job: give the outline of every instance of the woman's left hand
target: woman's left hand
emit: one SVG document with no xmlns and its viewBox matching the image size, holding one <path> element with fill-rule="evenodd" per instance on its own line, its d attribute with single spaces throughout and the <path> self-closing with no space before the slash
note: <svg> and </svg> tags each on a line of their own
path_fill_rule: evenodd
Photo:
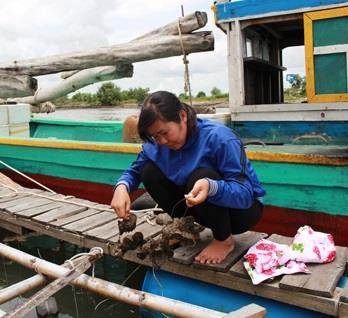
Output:
<svg viewBox="0 0 348 318">
<path fill-rule="evenodd" d="M 192 189 L 187 195 L 185 195 L 186 200 L 186 204 L 189 208 L 202 203 L 205 202 L 208 196 L 209 187 L 209 183 L 207 179 L 200 179 L 198 180 L 197 180 Z"/>
</svg>

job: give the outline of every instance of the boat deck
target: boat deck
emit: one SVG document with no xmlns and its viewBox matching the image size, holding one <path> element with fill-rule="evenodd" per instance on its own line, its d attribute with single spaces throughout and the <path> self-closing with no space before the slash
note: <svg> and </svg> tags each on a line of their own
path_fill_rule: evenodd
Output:
<svg viewBox="0 0 348 318">
<path fill-rule="evenodd" d="M 308 265 L 312 274 L 302 274 L 286 275 L 276 279 L 269 283 L 265 283 L 255 286 L 250 281 L 242 264 L 242 257 L 248 248 L 262 238 L 267 237 L 274 242 L 283 243 L 289 243 L 291 238 L 274 234 L 259 233 L 250 231 L 236 236 L 236 247 L 233 253 L 221 264 L 214 265 L 210 264 L 202 265 L 194 262 L 194 258 L 212 239 L 211 232 L 207 229 L 200 233 L 200 240 L 193 246 L 179 247 L 175 249 L 173 257 L 155 260 L 148 257 L 142 260 L 138 258 L 137 251 L 129 251 L 122 255 L 124 259 L 148 266 L 156 266 L 162 269 L 176 274 L 251 294 L 256 295 L 334 316 L 348 317 L 348 285 L 343 289 L 337 286 L 338 281 L 345 271 L 348 257 L 348 247 L 337 247 L 337 256 L 334 262 L 327 264 Z M 119 255 L 120 237 L 118 223 L 115 214 L 108 206 L 89 201 L 41 190 L 5 185 L 0 185 L 0 226 L 18 234 L 23 234 L 33 231 L 42 235 L 47 235 L 83 247 L 90 248 L 96 246 L 102 247 L 105 253 L 111 255 Z M 155 215 L 147 213 L 138 213 L 136 232 L 142 232 L 145 242 L 162 234 L 162 226 L 154 222 Z"/>
</svg>

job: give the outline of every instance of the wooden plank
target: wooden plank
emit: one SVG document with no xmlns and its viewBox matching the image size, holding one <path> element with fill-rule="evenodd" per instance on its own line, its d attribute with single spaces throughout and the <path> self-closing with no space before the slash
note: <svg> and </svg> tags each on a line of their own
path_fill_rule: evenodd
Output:
<svg viewBox="0 0 348 318">
<path fill-rule="evenodd" d="M 45 205 L 39 207 L 31 208 L 27 210 L 23 210 L 16 213 L 14 214 L 29 218 L 43 213 L 57 208 L 61 206 L 61 203 L 59 202 L 52 202 Z"/>
<path fill-rule="evenodd" d="M 234 236 L 235 240 L 235 247 L 232 253 L 229 254 L 224 261 L 219 264 L 202 264 L 195 261 L 193 264 L 194 267 L 203 269 L 207 269 L 215 271 L 227 272 L 235 262 L 239 260 L 242 256 L 248 249 L 251 246 L 261 239 L 267 237 L 267 234 L 263 233 L 255 232 L 251 231 L 247 231 L 247 232 L 240 234 Z"/>
<path fill-rule="evenodd" d="M 348 303 L 348 284 L 345 285 L 347 286 L 345 286 L 341 295 L 340 300 L 342 302 Z"/>
<path fill-rule="evenodd" d="M 173 257 L 171 259 L 172 261 L 188 265 L 192 263 L 196 255 L 204 248 L 210 243 L 213 238 L 212 232 L 210 229 L 206 228 L 205 230 L 200 233 L 200 237 L 198 241 L 192 246 L 181 246 L 175 249 Z"/>
<path fill-rule="evenodd" d="M 261 318 L 265 316 L 266 314 L 266 309 L 256 304 L 250 304 L 248 305 L 243 307 L 224 316 L 223 318 Z"/>
<path fill-rule="evenodd" d="M 37 193 L 44 192 L 42 191 L 37 189 L 33 189 L 29 191 L 32 192 L 30 193 L 26 192 L 27 193 L 16 193 L 16 195 L 9 197 L 0 198 L 0 209 L 2 209 L 16 204 L 17 201 L 22 200 L 27 197 L 31 195 L 31 193 Z"/>
<path fill-rule="evenodd" d="M 77 245 L 81 247 L 91 248 L 97 246 L 103 248 L 104 253 L 111 255 L 115 255 L 115 252 L 118 251 L 118 245 L 109 242 L 105 243 L 95 240 L 86 238 L 82 235 L 80 235 L 74 232 L 62 231 L 61 228 L 53 227 L 49 225 L 43 223 L 35 222 L 31 219 L 18 217 L 5 212 L 0 214 L 0 220 L 5 220 L 11 223 L 36 232 L 40 233 L 41 235 L 45 235 L 49 236 Z"/>
<path fill-rule="evenodd" d="M 22 227 L 12 223 L 8 222 L 4 220 L 3 219 L 0 223 L 0 227 L 4 229 L 17 234 L 22 235 L 24 234 L 23 228 Z"/>
<path fill-rule="evenodd" d="M 348 304 L 346 303 L 344 303 L 340 302 L 338 306 L 339 306 L 338 317 L 343 318 L 348 318 Z"/>
<path fill-rule="evenodd" d="M 87 208 L 69 204 L 66 203 L 59 207 L 50 211 L 44 213 L 37 216 L 33 217 L 34 220 L 42 222 L 47 222 L 47 223 L 56 221 L 57 220 L 64 218 L 82 211 L 87 210 Z"/>
<path fill-rule="evenodd" d="M 86 236 L 94 237 L 99 239 L 102 240 L 107 240 L 107 239 L 116 235 L 119 233 L 118 221 L 115 217 L 115 219 L 111 221 L 96 228 L 94 228 L 88 231 L 83 233 Z"/>
<path fill-rule="evenodd" d="M 63 218 L 57 220 L 53 222 L 51 222 L 51 225 L 60 226 L 66 225 L 70 223 L 72 223 L 85 218 L 92 215 L 99 213 L 100 213 L 100 211 L 92 209 L 88 209 L 85 211 L 83 211 L 73 215 Z"/>
<path fill-rule="evenodd" d="M 86 218 L 63 226 L 64 229 L 74 231 L 78 233 L 83 233 L 83 232 L 107 223 L 115 219 L 116 217 L 117 216 L 113 213 L 104 211 Z"/>
<path fill-rule="evenodd" d="M 345 247 L 336 247 L 336 257 L 333 262 L 326 264 L 307 264 L 307 265 L 312 274 L 306 274 L 300 273 L 289 275 L 285 275 L 281 280 L 279 286 L 286 289 L 300 291 L 325 297 L 332 297 L 338 281 L 343 274 L 344 274 L 346 261 L 348 256 L 348 249 Z"/>
<path fill-rule="evenodd" d="M 11 213 L 15 213 L 32 208 L 35 208 L 54 202 L 52 199 L 60 199 L 64 197 L 64 196 L 60 194 L 55 194 L 57 195 L 51 195 L 47 197 L 49 198 L 44 198 L 38 197 L 28 198 L 28 201 L 24 202 L 20 204 L 16 204 L 16 205 L 5 209 L 6 211 Z"/>
<path fill-rule="evenodd" d="M 263 283 L 258 285 L 253 285 L 250 279 L 234 276 L 229 273 L 210 271 L 198 270 L 194 267 L 181 264 L 167 260 L 160 264 L 160 268 L 165 271 L 171 272 L 186 277 L 199 280 L 205 282 L 254 295 L 293 305 L 315 311 L 325 314 L 335 316 L 337 315 L 337 305 L 341 291 L 341 288 L 336 288 L 334 295 L 332 298 L 323 297 L 299 292 L 280 289 L 277 281 L 267 284 Z M 151 259 L 147 258 L 140 260 L 136 255 L 136 251 L 129 251 L 123 255 L 124 259 L 152 267 Z"/>
<path fill-rule="evenodd" d="M 229 273 L 233 275 L 234 276 L 242 277 L 243 278 L 250 279 L 249 276 L 246 271 L 243 264 L 244 260 L 243 258 L 242 258 L 233 265 L 230 270 Z M 273 234 L 267 239 L 280 244 L 284 244 L 288 245 L 291 244 L 292 240 L 292 238 L 275 234 Z"/>
</svg>

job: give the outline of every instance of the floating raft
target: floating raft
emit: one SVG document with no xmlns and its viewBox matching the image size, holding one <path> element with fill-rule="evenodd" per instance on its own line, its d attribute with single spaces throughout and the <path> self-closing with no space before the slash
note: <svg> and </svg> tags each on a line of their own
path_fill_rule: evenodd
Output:
<svg viewBox="0 0 348 318">
<path fill-rule="evenodd" d="M 263 283 L 256 286 L 252 284 L 242 264 L 242 257 L 250 246 L 265 237 L 274 242 L 289 244 L 291 238 L 273 234 L 269 234 L 250 231 L 236 236 L 236 248 L 222 264 L 200 264 L 194 262 L 194 258 L 212 239 L 211 231 L 207 229 L 200 233 L 200 239 L 194 246 L 180 247 L 174 250 L 173 258 L 163 260 L 159 265 L 161 269 L 180 275 L 224 287 L 256 295 L 334 316 L 343 317 L 348 317 L 348 286 L 343 289 L 337 286 L 338 281 L 345 271 L 348 257 L 348 247 L 337 246 L 337 256 L 333 263 L 325 264 L 317 264 L 309 265 L 312 274 L 300 274 L 286 275 L 275 279 L 270 283 Z M 21 235 L 33 231 L 42 235 L 47 235 L 82 247 L 89 248 L 96 246 L 103 248 L 105 254 L 114 255 L 119 251 L 120 238 L 116 216 L 109 206 L 77 198 L 35 189 L 9 187 L 0 185 L 0 226 Z M 145 242 L 162 234 L 162 226 L 154 222 L 155 216 L 144 213 L 138 215 L 136 228 L 134 232 L 142 232 Z M 152 260 L 148 258 L 142 260 L 137 257 L 136 251 L 128 251 L 122 257 L 126 260 L 149 266 L 153 266 Z"/>
</svg>

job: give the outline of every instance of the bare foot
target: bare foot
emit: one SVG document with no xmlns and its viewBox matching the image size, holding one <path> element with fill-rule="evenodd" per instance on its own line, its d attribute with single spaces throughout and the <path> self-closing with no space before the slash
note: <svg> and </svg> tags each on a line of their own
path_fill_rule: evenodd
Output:
<svg viewBox="0 0 348 318">
<path fill-rule="evenodd" d="M 197 262 L 209 264 L 217 264 L 222 262 L 228 255 L 228 254 L 232 252 L 235 246 L 235 242 L 233 237 L 231 234 L 227 239 L 223 241 L 219 241 L 214 239 L 207 247 L 203 249 L 199 255 L 194 258 Z"/>
</svg>

